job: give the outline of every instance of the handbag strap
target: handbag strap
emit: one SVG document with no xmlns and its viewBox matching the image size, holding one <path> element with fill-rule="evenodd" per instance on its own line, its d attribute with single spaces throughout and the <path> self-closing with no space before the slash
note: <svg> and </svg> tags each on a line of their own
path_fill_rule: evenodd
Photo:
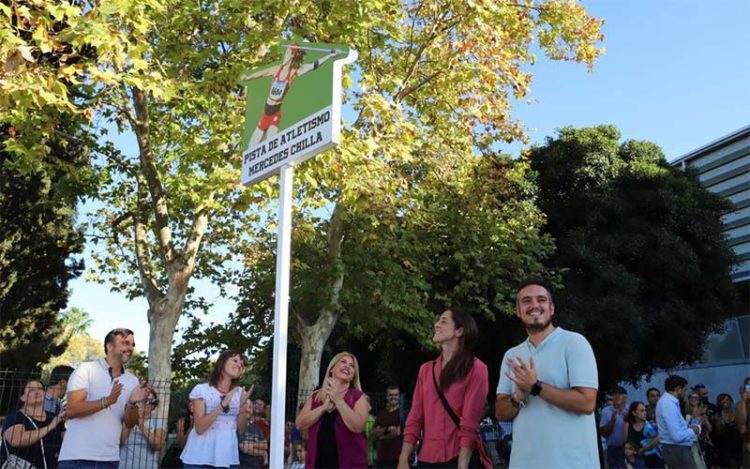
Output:
<svg viewBox="0 0 750 469">
<path fill-rule="evenodd" d="M 458 429 L 460 430 L 460 420 L 451 407 L 442 391 L 440 389 L 436 379 L 435 370 L 436 360 L 433 361 L 432 372 L 433 382 L 438 395 L 446 411 L 451 418 Z M 489 461 L 489 457 L 484 446 L 481 436 L 478 435 L 477 441 L 479 454 L 480 454 L 480 460 L 487 458 Z M 484 461 L 482 461 L 482 462 L 484 466 Z"/>
<path fill-rule="evenodd" d="M 41 449 L 42 459 L 44 465 L 44 469 L 47 469 L 47 465 L 46 461 L 45 450 L 43 442 L 43 439 L 40 433 L 40 439 L 39 441 Z M 39 431 L 39 429 L 34 420 L 23 412 L 21 412 L 31 423 L 34 428 Z"/>
<path fill-rule="evenodd" d="M 5 441 L 4 432 L 1 438 L 0 439 L 0 446 L 3 446 L 5 450 L 6 454 L 6 458 L 8 459 L 10 458 L 10 454 L 8 446 L 8 443 Z"/>
<path fill-rule="evenodd" d="M 435 388 L 442 403 L 446 411 L 453 421 L 456 426 L 460 429 L 460 420 L 451 407 L 442 391 L 441 391 L 439 387 L 436 379 L 435 370 L 436 360 L 434 360 L 432 367 L 432 373 L 433 381 Z"/>
</svg>

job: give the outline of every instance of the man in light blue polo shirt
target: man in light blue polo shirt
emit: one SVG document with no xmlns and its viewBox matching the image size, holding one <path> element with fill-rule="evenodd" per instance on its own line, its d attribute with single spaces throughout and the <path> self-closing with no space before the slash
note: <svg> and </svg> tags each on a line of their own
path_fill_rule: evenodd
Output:
<svg viewBox="0 0 750 469">
<path fill-rule="evenodd" d="M 691 450 L 692 445 L 696 442 L 701 430 L 700 425 L 688 425 L 681 412 L 680 402 L 687 384 L 687 380 L 679 375 L 671 375 L 665 381 L 665 392 L 657 402 L 656 411 L 656 417 L 659 439 L 662 449 L 665 463 L 671 468 L 697 468 Z"/>
<path fill-rule="evenodd" d="M 541 280 L 527 280 L 521 284 L 517 296 L 516 314 L 528 332 L 528 339 L 507 351 L 502 361 L 495 408 L 496 416 L 500 421 L 513 421 L 513 440 L 509 468 L 600 468 L 598 452 L 596 425 L 594 414 L 598 385 L 597 365 L 591 346 L 582 335 L 555 327 L 551 321 L 555 311 L 550 289 Z"/>
</svg>

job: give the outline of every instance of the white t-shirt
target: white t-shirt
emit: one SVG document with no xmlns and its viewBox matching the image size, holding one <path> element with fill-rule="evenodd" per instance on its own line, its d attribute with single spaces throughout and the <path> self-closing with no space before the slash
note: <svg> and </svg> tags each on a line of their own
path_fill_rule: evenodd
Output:
<svg viewBox="0 0 750 469">
<path fill-rule="evenodd" d="M 513 442 L 509 468 L 543 468 L 547 469 L 564 468 L 600 468 L 598 453 L 595 415 L 584 415 L 561 409 L 536 396 L 530 396 L 525 406 L 521 408 L 513 423 Z M 558 327 L 536 347 L 528 340 L 508 350 L 502 360 L 497 393 L 511 395 L 515 385 L 505 374 L 508 370 L 506 359 L 510 357 L 521 357 L 527 364 L 533 356 L 538 379 L 558 388 L 584 387 L 598 389 L 598 375 L 596 362 L 591 346 L 582 335 Z"/>
<path fill-rule="evenodd" d="M 160 461 L 160 452 L 152 450 L 145 435 L 141 431 L 137 425 L 131 429 L 127 440 L 120 450 L 120 462 L 119 469 L 158 469 Z M 161 428 L 164 426 L 160 424 L 161 419 L 152 418 L 145 422 L 146 428 L 150 430 Z"/>
<path fill-rule="evenodd" d="M 110 368 L 105 359 L 82 363 L 72 374 L 68 383 L 67 392 L 85 390 L 87 394 L 85 401 L 97 401 L 110 395 L 115 380 L 124 386 L 115 404 L 88 416 L 67 420 L 65 437 L 60 451 L 59 460 L 119 461 L 119 443 L 125 407 L 131 393 L 138 385 L 139 381 L 133 374 L 126 372 L 113 379 L 110 372 Z"/>
<path fill-rule="evenodd" d="M 234 388 L 228 412 L 219 412 L 216 419 L 208 429 L 201 434 L 197 433 L 194 426 L 190 432 L 180 457 L 184 464 L 209 465 L 219 467 L 226 467 L 239 464 L 239 453 L 236 421 L 239 414 L 241 393 L 242 388 Z M 202 399 L 205 404 L 205 414 L 209 414 L 221 404 L 222 394 L 215 388 L 205 382 L 194 387 L 189 396 L 191 400 Z"/>
</svg>

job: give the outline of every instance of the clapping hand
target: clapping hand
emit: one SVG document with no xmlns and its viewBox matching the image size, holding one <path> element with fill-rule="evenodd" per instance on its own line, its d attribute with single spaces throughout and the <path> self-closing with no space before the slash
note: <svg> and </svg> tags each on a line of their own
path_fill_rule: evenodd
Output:
<svg viewBox="0 0 750 469">
<path fill-rule="evenodd" d="M 530 358 L 528 364 L 520 357 L 508 358 L 506 361 L 507 366 L 511 370 L 506 372 L 506 376 L 515 383 L 518 388 L 525 394 L 529 393 L 532 387 L 537 380 L 537 375 L 533 358 Z"/>
<path fill-rule="evenodd" d="M 334 405 L 338 405 L 343 399 L 343 397 L 336 389 L 333 383 L 332 378 L 328 377 L 325 381 L 324 388 L 327 394 Z"/>
<path fill-rule="evenodd" d="M 116 403 L 123 389 L 124 385 L 118 381 L 120 380 L 114 380 L 110 394 L 106 399 L 106 405 L 112 405 Z"/>
<path fill-rule="evenodd" d="M 250 418 L 253 414 L 253 408 L 252 403 L 250 400 L 254 387 L 253 383 L 247 391 L 243 388 L 239 388 L 241 393 L 240 400 L 240 410 L 246 417 Z"/>
<path fill-rule="evenodd" d="M 131 393 L 129 398 L 129 402 L 136 403 L 142 401 L 148 397 L 149 395 L 153 394 L 153 390 L 148 386 L 147 381 L 143 380 L 145 381 L 140 382 L 138 386 L 135 387 Z"/>
<path fill-rule="evenodd" d="M 240 401 L 241 405 L 244 405 L 250 398 L 253 392 L 254 388 L 254 384 L 252 384 L 246 391 L 243 387 L 239 387 L 241 394 Z"/>
</svg>

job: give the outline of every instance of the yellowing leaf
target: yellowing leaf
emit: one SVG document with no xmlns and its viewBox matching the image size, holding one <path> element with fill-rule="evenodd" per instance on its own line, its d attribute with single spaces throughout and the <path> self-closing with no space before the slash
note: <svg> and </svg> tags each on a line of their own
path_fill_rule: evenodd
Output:
<svg viewBox="0 0 750 469">
<path fill-rule="evenodd" d="M 32 52 L 34 48 L 31 46 L 24 46 L 26 45 L 17 47 L 18 52 L 19 51 L 21 55 L 27 62 L 36 63 L 36 60 L 33 55 Z"/>
</svg>

